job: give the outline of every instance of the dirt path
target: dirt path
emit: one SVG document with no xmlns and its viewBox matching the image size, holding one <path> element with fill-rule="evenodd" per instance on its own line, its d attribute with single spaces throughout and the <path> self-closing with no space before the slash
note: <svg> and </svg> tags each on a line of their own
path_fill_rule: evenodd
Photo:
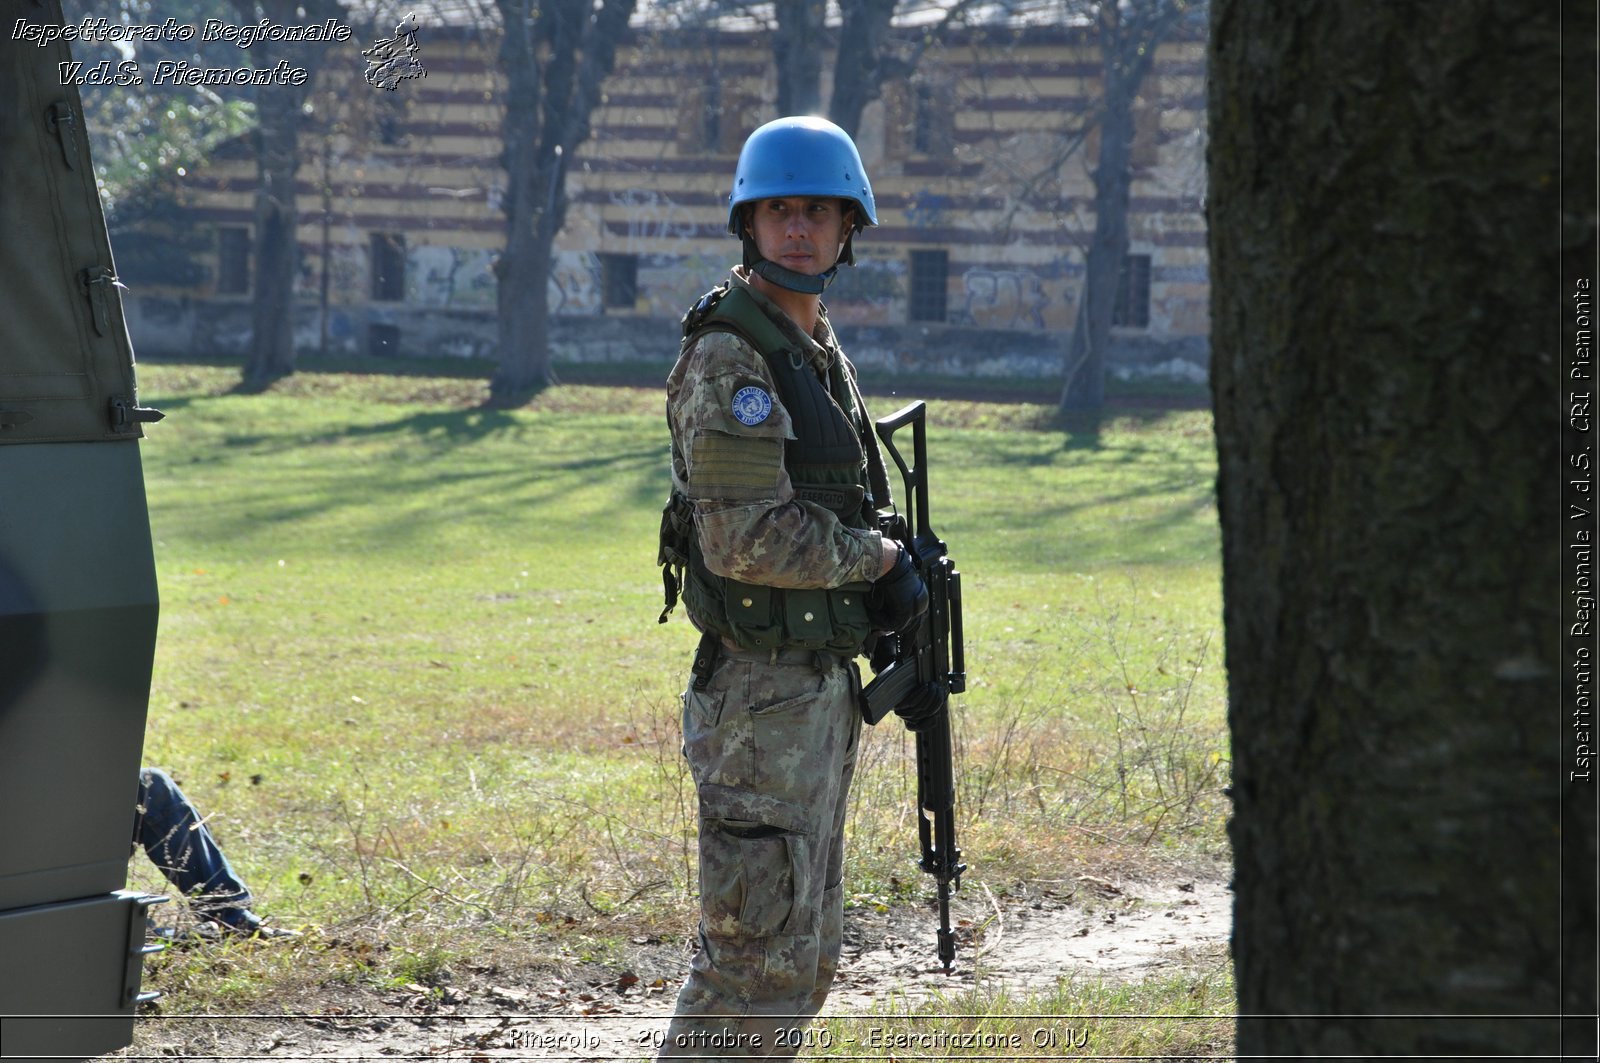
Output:
<svg viewBox="0 0 1600 1063">
<path fill-rule="evenodd" d="M 897 1012 L 937 994 L 1003 988 L 1014 994 L 1053 987 L 1061 979 L 1133 982 L 1187 970 L 1210 972 L 1225 963 L 1232 899 L 1223 882 L 1119 882 L 1082 877 L 1002 899 L 980 891 L 964 891 L 953 906 L 961 947 L 953 973 L 946 975 L 934 955 L 931 913 L 915 909 L 847 914 L 846 945 L 838 983 L 828 1002 L 828 1014 L 860 1014 L 892 1007 Z M 500 972 L 470 972 L 442 991 L 419 988 L 347 997 L 310 1018 L 249 1018 L 142 1022 L 136 1045 L 118 1059 L 429 1060 L 633 1060 L 650 1058 L 688 964 L 686 954 L 663 946 L 645 946 L 623 974 L 564 978 L 548 974 L 523 980 Z"/>
</svg>

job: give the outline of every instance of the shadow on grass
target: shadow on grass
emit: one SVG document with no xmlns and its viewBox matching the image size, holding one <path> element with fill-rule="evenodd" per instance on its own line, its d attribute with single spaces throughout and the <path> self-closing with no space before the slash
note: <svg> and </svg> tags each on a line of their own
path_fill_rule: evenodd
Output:
<svg viewBox="0 0 1600 1063">
<path fill-rule="evenodd" d="M 1104 409 L 1064 411 L 1059 409 L 1045 423 L 1063 433 L 1062 451 L 1099 451 L 1102 447 L 1104 430 L 1110 417 Z"/>
<path fill-rule="evenodd" d="M 512 410 L 485 404 L 468 410 L 432 411 L 412 414 L 377 424 L 355 425 L 317 437 L 318 442 L 332 442 L 342 439 L 369 439 L 410 434 L 426 441 L 443 441 L 453 446 L 468 445 L 514 431 L 520 428 Z"/>
<path fill-rule="evenodd" d="M 441 377 L 457 379 L 490 379 L 498 363 L 486 359 L 426 357 L 395 359 L 361 355 L 331 356 L 303 355 L 296 359 L 295 372 L 394 376 L 401 377 Z M 243 373 L 245 361 L 241 356 L 209 356 L 153 354 L 139 356 L 140 364 L 180 366 L 198 366 L 233 369 Z M 267 381 L 267 387 L 284 378 L 280 376 Z M 239 387 L 245 384 L 242 378 Z"/>
<path fill-rule="evenodd" d="M 1034 405 L 1042 407 L 1041 427 L 1055 418 L 1050 414 L 1059 399 L 1061 384 L 1056 378 L 974 378 L 922 373 L 905 373 L 888 376 L 865 372 L 861 380 L 862 391 L 878 405 L 886 397 L 962 400 L 1009 405 Z M 296 372 L 491 381 L 499 364 L 490 359 L 430 357 L 385 358 L 366 355 L 323 356 L 308 354 L 297 359 Z M 1208 386 L 1163 380 L 1126 381 L 1108 378 L 1102 416 L 1159 416 L 1170 411 L 1208 409 L 1212 398 Z M 638 360 L 602 363 L 553 362 L 550 367 L 552 384 L 637 388 L 662 388 L 672 363 Z M 244 370 L 242 357 L 154 356 L 141 358 L 141 362 L 166 365 L 193 365 Z M 538 396 L 541 388 L 511 396 L 502 408 L 513 408 Z M 273 379 L 251 390 L 243 380 L 232 393 L 255 394 L 271 390 Z"/>
</svg>

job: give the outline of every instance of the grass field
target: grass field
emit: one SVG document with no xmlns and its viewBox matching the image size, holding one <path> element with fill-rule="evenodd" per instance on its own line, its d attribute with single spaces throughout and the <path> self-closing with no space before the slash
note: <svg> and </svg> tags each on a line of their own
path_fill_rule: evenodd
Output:
<svg viewBox="0 0 1600 1063">
<path fill-rule="evenodd" d="M 263 1001 L 291 984 L 424 982 L 457 958 L 493 948 L 604 960 L 632 936 L 684 937 L 693 923 L 694 799 L 678 753 L 678 701 L 695 635 L 681 614 L 658 626 L 661 583 L 653 562 L 668 450 L 659 390 L 562 385 L 515 412 L 483 410 L 480 379 L 303 372 L 258 395 L 235 394 L 238 370 L 217 365 L 141 365 L 141 399 L 168 414 L 142 444 L 163 606 L 144 761 L 174 770 L 276 922 L 320 928 L 291 954 L 181 954 L 152 962 L 150 978 L 175 1007 L 225 1009 Z M 962 846 L 969 860 L 968 888 L 992 888 L 1106 866 L 1220 857 L 1227 771 L 1214 454 L 1207 411 L 1138 409 L 1063 428 L 1037 406 L 931 401 L 934 519 L 963 571 L 969 691 L 958 703 Z M 888 724 L 867 735 L 851 824 L 851 904 L 900 905 L 927 891 L 912 858 L 910 742 Z M 162 883 L 138 860 L 134 880 L 156 890 Z M 883 395 L 870 400 L 881 417 L 900 403 Z"/>
</svg>

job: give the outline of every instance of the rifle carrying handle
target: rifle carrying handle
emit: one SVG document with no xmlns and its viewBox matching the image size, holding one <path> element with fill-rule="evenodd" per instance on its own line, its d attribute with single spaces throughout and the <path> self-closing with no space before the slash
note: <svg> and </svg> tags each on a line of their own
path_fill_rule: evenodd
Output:
<svg viewBox="0 0 1600 1063">
<path fill-rule="evenodd" d="M 926 403 L 918 400 L 876 422 L 877 433 L 902 476 L 914 516 L 910 529 L 910 539 L 915 540 L 927 534 L 929 501 L 926 479 Z M 908 466 L 905 459 L 893 441 L 893 434 L 908 425 L 912 426 L 913 435 L 912 464 Z"/>
<path fill-rule="evenodd" d="M 887 442 L 892 434 L 900 428 L 911 422 L 925 417 L 926 403 L 920 399 L 909 404 L 892 414 L 877 420 L 876 425 L 880 438 Z"/>
</svg>

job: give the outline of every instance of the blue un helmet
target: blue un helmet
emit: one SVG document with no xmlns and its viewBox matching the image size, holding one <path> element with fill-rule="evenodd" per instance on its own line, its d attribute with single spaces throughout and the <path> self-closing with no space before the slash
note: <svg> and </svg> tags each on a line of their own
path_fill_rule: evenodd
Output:
<svg viewBox="0 0 1600 1063">
<path fill-rule="evenodd" d="M 820 117 L 798 116 L 777 119 L 758 128 L 747 139 L 740 154 L 729 199 L 728 231 L 743 240 L 745 266 L 784 288 L 819 295 L 835 275 L 839 264 L 854 264 L 851 236 L 866 226 L 878 224 L 872 190 L 856 146 L 844 129 Z M 855 205 L 854 227 L 835 266 L 815 277 L 793 272 L 763 258 L 744 226 L 742 205 L 760 200 L 796 196 L 821 196 L 848 200 Z"/>
</svg>

